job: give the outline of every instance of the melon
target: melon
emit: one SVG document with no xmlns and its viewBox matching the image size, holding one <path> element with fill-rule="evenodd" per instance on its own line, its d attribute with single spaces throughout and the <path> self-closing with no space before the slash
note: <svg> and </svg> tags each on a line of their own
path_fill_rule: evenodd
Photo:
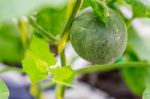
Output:
<svg viewBox="0 0 150 99">
<path fill-rule="evenodd" d="M 70 40 L 73 47 L 77 54 L 84 59 L 94 64 L 109 64 L 115 62 L 118 58 L 122 56 L 126 48 L 127 40 L 127 31 L 126 26 L 123 19 L 122 18 L 117 12 L 110 8 L 108 10 L 109 14 L 108 21 L 105 23 L 101 22 L 96 14 L 91 7 L 88 7 L 80 12 L 78 16 L 74 20 L 70 29 Z"/>
</svg>

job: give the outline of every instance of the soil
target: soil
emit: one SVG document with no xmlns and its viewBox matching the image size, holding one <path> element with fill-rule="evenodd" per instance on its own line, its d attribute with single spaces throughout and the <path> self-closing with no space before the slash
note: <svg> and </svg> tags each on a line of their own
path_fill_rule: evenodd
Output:
<svg viewBox="0 0 150 99">
<path fill-rule="evenodd" d="M 105 92 L 109 93 L 108 94 L 116 99 L 142 99 L 142 97 L 141 96 L 137 96 L 132 93 L 125 84 L 121 77 L 120 72 L 119 74 L 119 70 L 113 70 L 113 71 L 102 73 L 98 73 L 86 74 L 81 77 L 80 80 L 81 81 L 90 85 L 95 88 L 97 88 L 104 91 Z"/>
</svg>

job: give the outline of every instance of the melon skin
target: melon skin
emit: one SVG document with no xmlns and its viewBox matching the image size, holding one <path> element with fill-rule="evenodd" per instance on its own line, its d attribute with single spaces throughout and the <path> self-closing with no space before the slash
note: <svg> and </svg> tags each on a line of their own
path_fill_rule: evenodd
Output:
<svg viewBox="0 0 150 99">
<path fill-rule="evenodd" d="M 95 64 L 109 64 L 115 62 L 116 59 L 122 56 L 126 48 L 127 40 L 127 31 L 126 26 L 121 16 L 115 11 L 109 8 L 109 17 L 107 22 L 105 23 L 101 23 L 103 22 L 99 21 L 98 17 L 94 12 L 90 6 L 82 11 L 81 12 L 75 19 L 70 30 L 70 37 L 71 43 L 74 49 L 79 56 L 88 61 Z"/>
</svg>

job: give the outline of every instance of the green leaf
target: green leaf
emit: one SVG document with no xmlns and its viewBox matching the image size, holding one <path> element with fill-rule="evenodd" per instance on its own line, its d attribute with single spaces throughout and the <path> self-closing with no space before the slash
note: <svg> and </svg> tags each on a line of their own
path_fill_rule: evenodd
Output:
<svg viewBox="0 0 150 99">
<path fill-rule="evenodd" d="M 75 76 L 75 72 L 72 70 L 70 66 L 69 67 L 65 67 L 61 68 L 59 67 L 51 69 L 50 72 L 53 74 L 54 78 L 53 77 L 54 82 L 66 85 L 71 86 L 72 80 L 73 80 Z"/>
<path fill-rule="evenodd" d="M 29 51 L 31 55 L 31 59 L 33 56 L 33 59 L 37 58 L 35 59 L 40 59 L 46 62 L 47 62 L 48 65 L 51 66 L 49 65 L 54 65 L 56 62 L 55 58 L 53 53 L 51 53 L 49 47 L 49 43 L 35 36 L 33 36 L 30 46 Z"/>
<path fill-rule="evenodd" d="M 20 32 L 18 27 L 16 23 L 11 21 L 7 22 L 4 23 L 0 22 L 0 61 L 4 61 L 6 62 L 13 63 L 20 62 L 22 58 L 24 52 L 20 37 Z"/>
<path fill-rule="evenodd" d="M 144 92 L 143 94 L 143 98 L 141 99 L 150 99 L 150 87 L 147 87 Z"/>
<path fill-rule="evenodd" d="M 45 41 L 41 39 L 36 37 L 37 36 L 33 36 L 30 46 L 27 58 L 22 61 L 24 71 L 28 74 L 32 82 L 37 82 L 41 80 L 46 79 L 48 76 L 49 71 L 49 67 L 56 64 L 56 62 L 53 52 L 52 54 L 49 50 L 48 42 L 45 42 Z"/>
<path fill-rule="evenodd" d="M 150 1 L 148 0 L 125 0 L 126 2 L 132 6 L 133 14 L 134 12 L 134 17 L 150 17 Z"/>
<path fill-rule="evenodd" d="M 141 68 L 137 68 L 132 67 L 128 68 L 125 68 L 121 70 L 121 73 L 123 78 L 125 82 L 128 86 L 130 90 L 134 93 L 138 95 L 142 95 L 142 94 L 146 87 L 150 82 L 150 77 L 149 79 L 150 73 L 150 67 Z M 129 35 L 129 41 L 128 43 L 132 46 L 128 46 L 127 45 L 126 56 L 129 62 L 130 61 L 141 61 L 141 56 L 138 56 L 140 55 L 136 53 L 140 50 L 138 50 L 136 49 L 140 47 L 137 45 L 142 43 L 141 40 L 138 35 L 133 33 L 136 33 L 133 31 L 135 31 L 132 27 L 128 30 L 130 30 Z M 142 47 L 143 49 L 143 46 Z"/>
<path fill-rule="evenodd" d="M 136 27 L 135 29 L 132 25 L 130 28 L 129 26 L 128 33 L 128 44 L 127 49 L 125 55 L 127 57 L 128 61 L 144 61 L 146 62 L 150 60 L 150 53 L 149 55 L 150 49 L 146 46 L 147 42 L 145 42 L 145 37 L 141 36 L 138 32 L 139 32 Z M 143 92 L 147 86 L 150 82 L 150 67 L 146 67 L 148 68 L 126 68 L 121 70 L 122 76 L 128 86 L 132 92 L 133 92 L 138 95 L 142 95 Z M 149 46 L 149 43 L 148 44 Z"/>
<path fill-rule="evenodd" d="M 9 91 L 7 87 L 3 81 L 1 79 L 0 81 L 0 99 L 8 99 L 9 95 Z"/>
<path fill-rule="evenodd" d="M 54 36 L 58 36 L 56 35 L 61 34 L 66 24 L 67 20 L 67 4 L 62 8 L 55 8 L 49 7 L 38 12 L 35 16 L 37 24 L 41 27 L 46 31 L 49 33 L 53 34 Z"/>
<path fill-rule="evenodd" d="M 143 60 L 150 60 L 150 53 L 149 55 L 150 49 L 146 46 L 146 42 L 144 42 L 144 38 L 140 36 L 137 30 L 132 26 L 128 29 L 128 44 L 131 48 L 132 46 L 132 49 L 136 51 L 136 52 L 142 61 Z M 140 48 L 139 46 L 140 44 Z"/>
<path fill-rule="evenodd" d="M 146 87 L 150 82 L 150 77 L 149 79 L 150 75 L 150 68 L 126 68 L 122 70 L 121 69 L 122 75 L 122 76 L 124 80 L 132 92 L 138 95 L 142 95 L 142 94 Z"/>
<path fill-rule="evenodd" d="M 1 6 L 0 15 L 0 19 L 8 19 L 14 17 L 20 17 L 25 15 L 29 15 L 32 12 L 38 9 L 42 8 L 46 6 L 57 7 L 61 7 L 65 5 L 63 4 L 66 4 L 68 0 L 0 0 L 0 8 Z"/>
</svg>

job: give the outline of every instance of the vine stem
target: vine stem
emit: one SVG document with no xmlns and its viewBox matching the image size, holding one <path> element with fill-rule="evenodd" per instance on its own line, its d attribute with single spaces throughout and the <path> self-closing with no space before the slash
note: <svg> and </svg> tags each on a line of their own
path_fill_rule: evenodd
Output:
<svg viewBox="0 0 150 99">
<path fill-rule="evenodd" d="M 21 17 L 18 23 L 18 25 L 20 29 L 20 33 L 22 44 L 25 50 L 27 46 L 28 32 L 28 26 L 26 21 L 26 17 L 22 17 L 22 19 Z"/>
<path fill-rule="evenodd" d="M 22 69 L 14 67 L 5 67 L 7 68 L 0 69 L 0 73 L 4 73 L 12 71 L 16 71 L 20 73 L 24 73 L 24 71 Z"/>
<path fill-rule="evenodd" d="M 40 83 L 38 83 L 36 84 L 37 88 L 37 94 L 36 98 L 38 99 L 42 99 L 42 88 Z"/>
<path fill-rule="evenodd" d="M 64 85 L 58 84 L 57 83 L 56 94 L 56 99 L 64 99 L 65 87 Z"/>
<path fill-rule="evenodd" d="M 62 67 L 66 66 L 66 60 L 65 51 L 63 50 L 60 56 L 61 60 L 61 65 Z"/>
<path fill-rule="evenodd" d="M 49 33 L 46 31 L 41 27 L 37 24 L 32 16 L 31 15 L 28 19 L 31 25 L 40 33 L 45 37 L 49 39 L 51 41 L 57 41 L 57 39 L 50 33 Z"/>
<path fill-rule="evenodd" d="M 99 19 L 101 22 L 106 23 L 108 20 L 109 14 L 107 4 L 105 0 L 89 0 L 90 2 L 90 4 L 94 11 L 97 15 Z"/>
<path fill-rule="evenodd" d="M 132 18 L 126 22 L 127 29 L 129 29 L 132 23 L 135 18 L 134 17 Z"/>
<path fill-rule="evenodd" d="M 64 99 L 65 90 L 65 86 L 61 84 L 57 84 L 56 91 L 56 99 Z M 60 56 L 61 62 L 61 66 L 64 67 L 66 66 L 66 59 L 64 49 Z"/>
<path fill-rule="evenodd" d="M 60 50 L 59 46 L 60 47 L 61 44 L 62 46 L 62 42 L 67 42 L 68 41 L 69 33 L 70 32 L 68 32 L 71 27 L 72 23 L 79 8 L 81 4 L 82 0 L 77 0 L 74 6 L 71 14 L 65 27 L 61 35 L 60 36 L 60 40 L 58 41 L 59 55 L 60 53 L 61 63 L 62 67 L 66 66 L 66 59 L 64 49 L 66 44 L 67 43 L 63 44 L 63 46 Z M 61 84 L 57 84 L 56 93 L 56 99 L 64 99 L 65 90 L 65 86 Z M 60 46 L 59 44 L 60 42 Z"/>
<path fill-rule="evenodd" d="M 87 73 L 98 72 L 105 72 L 116 69 L 126 68 L 130 67 L 137 68 L 141 68 L 150 67 L 150 64 L 143 62 L 130 62 L 126 63 L 118 63 L 114 64 L 100 65 L 95 65 L 84 68 L 77 70 L 76 71 L 77 74 Z"/>
<path fill-rule="evenodd" d="M 81 4 L 82 0 L 77 0 L 75 4 L 72 12 L 69 18 L 64 30 L 62 34 L 61 35 L 62 38 L 66 33 L 69 33 L 67 31 L 69 30 L 71 26 L 77 12 Z"/>
<path fill-rule="evenodd" d="M 68 41 L 69 37 L 69 31 L 73 22 L 77 12 L 83 0 L 78 0 L 76 1 L 71 14 L 65 27 L 59 38 L 58 45 L 58 49 L 59 53 L 61 53 L 65 47 Z"/>
</svg>

